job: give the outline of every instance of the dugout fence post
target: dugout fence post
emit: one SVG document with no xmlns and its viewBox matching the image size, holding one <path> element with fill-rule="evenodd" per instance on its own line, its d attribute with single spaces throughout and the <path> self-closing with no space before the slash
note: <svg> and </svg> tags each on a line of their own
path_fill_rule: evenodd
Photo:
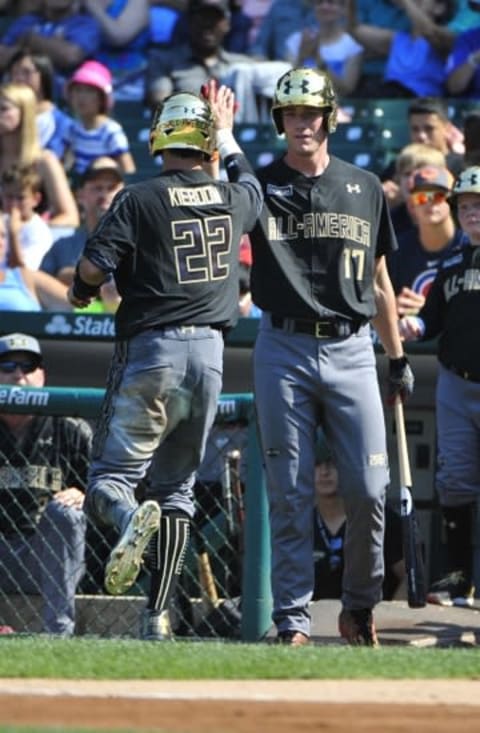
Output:
<svg viewBox="0 0 480 733">
<path fill-rule="evenodd" d="M 244 554 L 243 560 L 241 637 L 243 641 L 254 642 L 263 638 L 269 630 L 271 622 L 270 561 L 270 540 L 267 498 L 261 454 L 256 424 L 253 396 L 248 394 L 225 394 L 221 396 L 217 419 L 222 419 L 222 415 L 243 416 L 248 418 L 247 473 L 245 496 Z M 97 388 L 53 387 L 47 386 L 39 388 L 0 384 L 0 412 L 78 417 L 89 419 L 98 419 L 105 390 Z"/>
</svg>

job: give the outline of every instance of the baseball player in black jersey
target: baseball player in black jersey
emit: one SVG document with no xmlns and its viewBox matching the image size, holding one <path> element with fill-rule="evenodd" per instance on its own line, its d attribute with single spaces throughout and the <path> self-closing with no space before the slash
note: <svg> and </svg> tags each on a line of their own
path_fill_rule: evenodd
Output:
<svg viewBox="0 0 480 733">
<path fill-rule="evenodd" d="M 222 86 L 210 101 L 190 93 L 175 93 L 160 105 L 151 124 L 150 152 L 163 157 L 163 169 L 158 177 L 128 186 L 116 196 L 110 208 L 86 244 L 69 296 L 75 306 L 87 305 L 109 273 L 113 273 L 122 300 L 116 315 L 116 343 L 102 416 L 96 433 L 85 508 L 95 520 L 117 527 L 122 534 L 106 565 L 105 586 L 109 593 L 122 594 L 137 580 L 146 546 L 152 581 L 141 632 L 144 639 L 159 640 L 168 634 L 166 610 L 183 563 L 193 509 L 192 494 L 196 471 L 204 454 L 206 440 L 215 417 L 222 383 L 223 333 L 235 324 L 238 310 L 238 249 L 242 234 L 251 230 L 258 216 L 263 199 L 261 189 L 232 135 L 234 100 L 232 91 Z M 243 172 L 237 184 L 217 181 L 203 169 L 209 164 L 216 145 L 227 166 L 233 161 Z M 134 491 L 150 467 L 145 501 L 138 506 Z"/>
<path fill-rule="evenodd" d="M 250 236 L 253 247 L 252 290 L 254 302 L 264 311 L 254 352 L 255 392 L 270 507 L 272 564 L 273 618 L 278 631 L 278 641 L 295 646 L 307 643 L 310 635 L 309 604 L 314 586 L 312 521 L 316 428 L 321 423 L 327 436 L 338 471 L 346 507 L 345 568 L 339 633 L 351 644 L 377 644 L 372 609 L 381 598 L 383 577 L 384 498 L 389 478 L 384 419 L 368 322 L 373 321 L 390 360 L 389 397 L 404 396 L 412 389 L 413 379 L 398 332 L 394 295 L 385 265 L 385 255 L 397 246 L 381 184 L 375 176 L 328 154 L 328 137 L 336 128 L 337 100 L 328 75 L 313 69 L 292 69 L 277 81 L 272 110 L 276 130 L 287 138 L 287 155 L 257 172 L 264 191 L 265 203 L 260 220 Z"/>
<path fill-rule="evenodd" d="M 450 201 L 462 229 L 468 237 L 469 244 L 454 251 L 443 261 L 424 305 L 417 316 L 404 317 L 400 322 L 401 332 L 405 339 L 419 338 L 425 340 L 439 336 L 438 352 L 439 370 L 436 391 L 437 460 L 436 485 L 442 510 L 447 542 L 447 553 L 450 573 L 439 582 L 434 583 L 427 598 L 432 602 L 449 605 L 471 606 L 473 602 L 473 561 L 472 535 L 478 533 L 474 526 L 480 498 L 480 324 L 479 320 L 480 298 L 480 167 L 470 167 L 461 173 L 454 185 Z"/>
</svg>

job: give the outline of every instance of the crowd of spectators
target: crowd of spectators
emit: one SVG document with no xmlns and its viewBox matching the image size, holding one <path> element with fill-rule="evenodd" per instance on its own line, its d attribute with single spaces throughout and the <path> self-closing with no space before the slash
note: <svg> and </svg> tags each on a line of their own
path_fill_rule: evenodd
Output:
<svg viewBox="0 0 480 733">
<path fill-rule="evenodd" d="M 212 77 L 233 87 L 239 105 L 236 122 L 252 124 L 270 121 L 270 102 L 276 80 L 291 66 L 308 66 L 328 70 L 342 103 L 352 99 L 405 99 L 405 125 L 411 138 L 381 175 L 400 247 L 388 264 L 396 294 L 399 317 L 420 311 L 442 258 L 463 242 L 463 234 L 455 225 L 447 198 L 453 179 L 465 166 L 480 164 L 480 112 L 472 111 L 459 129 L 450 121 L 448 100 L 476 100 L 480 95 L 480 0 L 187 0 L 0 0 L 0 311 L 71 310 L 65 294 L 88 234 L 93 230 L 119 190 L 138 166 L 127 130 L 116 113 L 115 102 L 129 102 L 140 121 L 148 118 L 157 103 L 176 90 L 198 91 Z M 246 236 L 243 241 L 239 288 L 241 316 L 258 317 L 261 313 L 250 298 L 250 247 Z M 114 312 L 119 299 L 113 282 L 108 282 L 92 310 Z M 340 123 L 350 117 L 339 114 Z"/>
</svg>

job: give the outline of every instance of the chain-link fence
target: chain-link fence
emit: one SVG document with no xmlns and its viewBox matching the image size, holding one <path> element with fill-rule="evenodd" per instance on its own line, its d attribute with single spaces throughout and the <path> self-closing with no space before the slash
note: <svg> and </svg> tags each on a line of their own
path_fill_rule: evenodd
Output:
<svg viewBox="0 0 480 733">
<path fill-rule="evenodd" d="M 18 632 L 73 633 L 68 618 L 74 618 L 74 634 L 138 637 L 140 615 L 145 603 L 149 579 L 146 567 L 126 596 L 116 597 L 107 596 L 103 589 L 104 565 L 119 536 L 114 529 L 93 525 L 75 505 L 79 498 L 64 493 L 66 487 L 85 488 L 88 465 L 88 432 L 93 426 L 103 391 L 46 388 L 42 390 L 0 387 L 0 412 L 36 414 L 35 428 L 22 433 L 8 432 L 0 421 L 0 625 L 9 626 Z M 270 615 L 262 575 L 268 574 L 265 537 L 249 548 L 254 567 L 246 557 L 246 519 L 251 519 L 250 537 L 257 537 L 261 510 L 262 473 L 258 458 L 247 462 L 248 454 L 257 451 L 252 399 L 250 395 L 223 396 L 195 488 L 196 513 L 183 572 L 170 609 L 170 620 L 173 631 L 178 637 L 219 637 L 235 639 L 258 636 L 259 617 Z M 250 481 L 253 500 L 251 504 L 253 516 L 249 518 L 247 485 Z M 245 601 L 249 618 L 245 624 Z M 260 627 L 267 622 L 260 618 Z"/>
</svg>

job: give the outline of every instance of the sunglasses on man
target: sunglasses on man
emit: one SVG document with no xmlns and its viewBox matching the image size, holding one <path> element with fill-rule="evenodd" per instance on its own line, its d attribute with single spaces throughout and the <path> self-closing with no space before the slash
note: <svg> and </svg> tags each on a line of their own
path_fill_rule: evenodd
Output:
<svg viewBox="0 0 480 733">
<path fill-rule="evenodd" d="M 439 204 L 445 202 L 447 198 L 447 194 L 442 191 L 417 191 L 410 194 L 411 202 L 416 206 L 420 206 L 425 205 L 428 203 Z"/>
<path fill-rule="evenodd" d="M 15 372 L 17 368 L 21 370 L 23 374 L 28 374 L 34 372 L 41 364 L 37 361 L 30 360 L 26 361 L 12 360 L 5 361 L 0 361 L 0 372 L 6 374 L 11 374 Z"/>
</svg>

